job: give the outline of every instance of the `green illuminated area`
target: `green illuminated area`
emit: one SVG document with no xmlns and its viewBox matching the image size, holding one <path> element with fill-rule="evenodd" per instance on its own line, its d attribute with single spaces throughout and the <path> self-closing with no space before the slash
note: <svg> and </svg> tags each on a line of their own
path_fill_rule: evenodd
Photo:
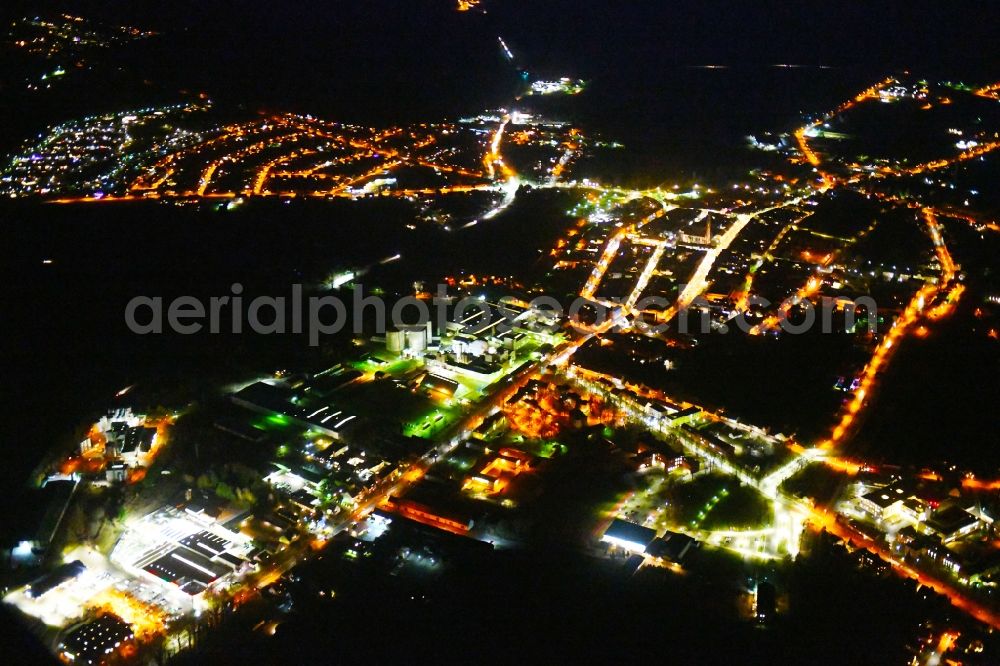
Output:
<svg viewBox="0 0 1000 666">
<path fill-rule="evenodd" d="M 710 498 L 706 502 L 692 519 L 689 523 L 692 528 L 696 528 L 700 527 L 719 502 L 725 499 L 729 493 L 727 488 L 723 487 Z"/>
<path fill-rule="evenodd" d="M 733 478 L 722 479 L 707 475 L 696 478 L 689 483 L 677 484 L 673 489 L 673 520 L 678 524 L 694 529 L 710 530 L 731 529 L 757 529 L 769 526 L 773 521 L 773 513 L 770 505 L 756 490 L 739 485 Z"/>
<path fill-rule="evenodd" d="M 446 475 L 456 479 L 464 478 L 465 474 L 469 472 L 481 458 L 481 454 L 479 450 L 468 446 L 460 446 L 440 462 L 438 463 L 437 468 L 443 468 L 448 472 Z"/>
<path fill-rule="evenodd" d="M 417 385 L 423 370 L 423 360 L 405 357 L 386 351 L 382 348 L 371 351 L 360 358 L 349 363 L 349 367 L 366 374 L 361 380 L 336 392 L 332 397 L 338 406 L 378 423 L 395 422 L 406 437 L 432 438 L 453 423 L 461 414 L 460 405 L 455 401 L 421 392 Z"/>
<path fill-rule="evenodd" d="M 527 437 L 521 434 L 515 434 L 497 439 L 495 446 L 500 446 L 511 445 L 539 458 L 552 458 L 566 453 L 568 449 L 566 445 L 557 441 Z"/>
<path fill-rule="evenodd" d="M 389 350 L 379 344 L 370 346 L 370 351 L 361 358 L 349 363 L 350 367 L 376 380 L 393 380 L 404 385 L 409 389 L 417 388 L 422 373 L 442 374 L 459 385 L 455 395 L 429 394 L 430 403 L 442 407 L 442 413 L 450 414 L 452 405 L 475 403 L 487 397 L 491 392 L 493 386 L 528 363 L 538 362 L 543 356 L 546 346 L 553 347 L 564 341 L 564 335 L 525 331 L 525 340 L 510 360 L 490 377 L 464 371 L 458 366 L 449 366 L 448 372 L 443 372 L 419 357 L 406 356 Z M 414 407 L 415 412 L 407 406 L 401 410 L 392 405 L 392 411 L 399 414 L 407 433 L 416 436 L 424 436 L 421 432 L 437 431 L 435 427 L 426 427 L 424 409 Z M 447 333 L 441 341 L 441 347 L 448 348 L 452 342 L 452 336 Z M 356 406 L 357 411 L 364 413 L 367 398 Z M 434 420 L 440 414 L 430 413 L 429 417 Z"/>
<path fill-rule="evenodd" d="M 403 434 L 409 437 L 419 437 L 427 439 L 433 438 L 455 422 L 461 415 L 461 409 L 453 405 L 444 405 L 436 407 L 430 411 L 417 416 L 404 422 Z"/>
<path fill-rule="evenodd" d="M 516 351 L 515 355 L 508 364 L 504 365 L 502 371 L 489 379 L 470 373 L 456 371 L 452 378 L 464 389 L 458 393 L 462 399 L 477 401 L 489 394 L 491 387 L 526 364 L 540 360 L 542 356 L 541 349 L 544 345 L 555 346 L 564 340 L 562 336 L 556 335 L 545 335 L 534 333 L 528 333 L 526 343 Z"/>
<path fill-rule="evenodd" d="M 660 530 L 664 529 L 700 533 L 708 533 L 721 530 L 760 530 L 770 528 L 774 522 L 773 510 L 768 502 L 754 489 L 740 485 L 736 479 L 712 473 L 698 475 L 692 478 L 687 472 L 676 471 L 668 473 L 654 471 L 643 475 L 643 489 L 626 498 L 619 508 L 619 514 L 626 519 Z"/>
<path fill-rule="evenodd" d="M 291 421 L 287 415 L 275 413 L 273 414 L 265 415 L 255 419 L 252 423 L 253 427 L 267 432 L 284 431 L 292 425 Z"/>
<path fill-rule="evenodd" d="M 419 368 L 422 364 L 418 359 L 404 358 L 388 352 L 378 353 L 373 352 L 365 357 L 350 363 L 353 368 L 362 372 L 371 373 L 377 373 L 381 372 L 393 377 L 404 376 Z"/>
<path fill-rule="evenodd" d="M 581 199 L 571 210 L 567 211 L 569 215 L 576 217 L 589 215 L 593 213 L 603 213 L 608 214 L 614 209 L 635 199 L 634 194 L 613 188 L 604 188 L 589 193 Z"/>
</svg>

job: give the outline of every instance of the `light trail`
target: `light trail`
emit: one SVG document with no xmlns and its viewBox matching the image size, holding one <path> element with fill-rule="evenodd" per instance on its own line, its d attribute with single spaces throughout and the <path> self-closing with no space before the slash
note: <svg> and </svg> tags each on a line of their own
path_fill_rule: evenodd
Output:
<svg viewBox="0 0 1000 666">
<path fill-rule="evenodd" d="M 617 253 L 622 241 L 630 235 L 635 233 L 644 226 L 653 220 L 661 217 L 671 210 L 678 207 L 660 202 L 662 207 L 633 225 L 623 227 L 617 231 L 609 238 L 600 258 L 591 274 L 581 290 L 580 296 L 587 299 L 593 299 L 597 289 L 607 269 Z"/>
<path fill-rule="evenodd" d="M 676 303 L 658 317 L 662 323 L 669 322 L 681 311 L 688 307 L 708 288 L 709 284 L 707 277 L 719 255 L 728 248 L 735 239 L 754 218 L 763 213 L 798 202 L 798 198 L 779 205 L 753 213 L 745 213 L 737 214 L 735 220 L 720 237 L 716 238 L 716 244 L 708 250 L 682 291 L 679 295 Z"/>
<path fill-rule="evenodd" d="M 757 335 L 776 330 L 781 326 L 782 322 L 787 321 L 787 316 L 793 307 L 805 301 L 809 301 L 822 290 L 823 280 L 818 272 L 820 267 L 825 267 L 838 258 L 849 247 L 869 234 L 877 225 L 879 221 L 875 220 L 866 228 L 862 230 L 856 235 L 847 240 L 840 238 L 841 246 L 821 259 L 816 275 L 811 276 L 791 297 L 782 302 L 777 313 L 769 316 L 761 323 L 751 328 L 750 334 Z M 824 234 L 815 234 L 824 237 L 831 237 Z"/>
<path fill-rule="evenodd" d="M 976 95 L 996 100 L 1000 100 L 1000 82 L 996 82 L 983 87 L 975 91 Z"/>
<path fill-rule="evenodd" d="M 622 239 L 626 236 L 625 230 L 621 230 L 609 238 L 602 254 L 595 267 L 580 293 L 580 296 L 587 299 L 592 299 L 600 282 L 610 263 L 616 255 Z"/>
<path fill-rule="evenodd" d="M 726 250 L 739 234 L 758 214 L 737 214 L 735 220 L 717 240 L 715 245 L 708 250 L 682 291 L 679 295 L 677 302 L 673 309 L 673 314 L 668 314 L 664 319 L 668 322 L 676 312 L 689 306 L 709 285 L 707 277 L 719 255 Z"/>
<path fill-rule="evenodd" d="M 520 182 L 517 176 L 512 175 L 499 187 L 504 196 L 498 204 L 483 214 L 480 219 L 485 220 L 491 219 L 513 204 L 520 186 Z"/>
<path fill-rule="evenodd" d="M 486 176 L 481 172 L 473 171 L 459 167 L 429 161 L 421 159 L 416 159 L 415 163 L 432 169 L 474 178 L 483 178 Z"/>
<path fill-rule="evenodd" d="M 818 191 L 825 191 L 837 185 L 838 181 L 834 176 L 820 169 L 822 162 L 819 156 L 809 145 L 807 138 L 809 132 L 821 126 L 836 116 L 867 100 L 878 98 L 878 94 L 882 89 L 897 81 L 892 76 L 887 78 L 861 92 L 818 119 L 797 130 L 793 133 L 799 152 L 806 161 L 815 169 L 822 179 L 823 184 Z"/>
<path fill-rule="evenodd" d="M 956 267 L 940 234 L 940 227 L 932 210 L 926 207 L 922 212 L 925 221 L 942 269 L 942 274 L 938 285 L 928 283 L 918 290 L 906 307 L 877 346 L 871 358 L 861 374 L 859 387 L 844 408 L 844 412 L 828 439 L 821 443 L 821 448 L 832 448 L 843 440 L 855 422 L 866 401 L 874 387 L 878 375 L 888 363 L 894 348 L 898 348 L 898 344 L 921 315 L 924 309 L 942 289 L 951 283 L 955 276 Z"/>
<path fill-rule="evenodd" d="M 1000 614 L 963 594 L 959 589 L 939 579 L 931 577 L 898 560 L 885 548 L 864 534 L 844 524 L 824 509 L 810 508 L 808 522 L 814 526 L 822 529 L 856 546 L 867 550 L 889 564 L 898 575 L 916 580 L 919 584 L 930 588 L 948 599 L 951 604 L 978 620 L 996 629 L 1000 629 Z"/>
<path fill-rule="evenodd" d="M 914 175 L 943 168 L 965 161 L 980 157 L 987 154 L 1000 147 L 1000 142 L 990 142 L 984 144 L 978 145 L 962 152 L 958 155 L 951 158 L 931 161 L 914 167 L 909 169 L 899 170 L 892 170 L 892 174 L 905 174 Z"/>
<path fill-rule="evenodd" d="M 804 301 L 809 300 L 819 292 L 822 286 L 822 280 L 817 276 L 811 276 L 804 285 L 797 290 L 791 297 L 783 301 L 778 313 L 770 315 L 761 323 L 751 328 L 750 335 L 760 335 L 766 332 L 777 330 L 781 323 L 786 320 L 791 308 Z"/>
<path fill-rule="evenodd" d="M 211 180 L 215 172 L 218 168 L 218 163 L 211 163 L 205 170 L 199 180 L 199 185 L 196 191 L 198 196 L 204 196 L 211 182 Z"/>
<path fill-rule="evenodd" d="M 375 167 L 364 173 L 349 179 L 345 182 L 335 187 L 325 194 L 335 195 L 346 192 L 351 187 L 361 182 L 388 171 L 404 163 L 402 159 L 395 159 L 382 163 Z"/>
<path fill-rule="evenodd" d="M 637 280 L 636 285 L 624 304 L 624 309 L 628 311 L 632 311 L 655 271 L 658 264 L 666 250 L 667 245 L 665 240 L 654 242 L 654 250 L 639 276 Z"/>
<path fill-rule="evenodd" d="M 756 274 L 765 262 L 769 262 L 773 261 L 773 252 L 775 252 L 789 231 L 797 228 L 797 224 L 812 214 L 811 212 L 801 218 L 784 226 L 758 260 L 752 265 L 748 271 L 738 298 L 733 308 L 738 312 L 746 312 L 748 308 L 754 280 Z"/>
<path fill-rule="evenodd" d="M 498 128 L 494 133 L 491 140 L 489 149 L 484 158 L 483 162 L 486 168 L 488 178 L 493 179 L 496 177 L 496 167 L 499 166 L 501 171 L 506 178 L 514 173 L 504 164 L 500 150 L 501 143 L 504 132 L 511 118 L 510 114 L 505 114 L 502 119 Z"/>
<path fill-rule="evenodd" d="M 296 142 L 307 133 L 301 132 L 295 132 L 273 137 L 256 142 L 241 150 L 227 154 L 209 164 L 201 176 L 196 193 L 198 197 L 204 197 L 214 175 L 223 163 L 236 163 L 247 157 L 255 154 L 275 143 Z"/>
<path fill-rule="evenodd" d="M 575 128 L 570 130 L 569 135 L 569 139 L 563 143 L 565 150 L 551 171 L 547 184 L 548 186 L 552 186 L 559 181 L 568 164 L 580 148 L 580 143 L 576 139 L 581 136 L 579 131 Z"/>
<path fill-rule="evenodd" d="M 498 36 L 498 40 L 501 47 L 506 57 L 509 61 L 513 62 L 514 58 L 514 55 L 509 48 L 502 38 Z"/>
</svg>

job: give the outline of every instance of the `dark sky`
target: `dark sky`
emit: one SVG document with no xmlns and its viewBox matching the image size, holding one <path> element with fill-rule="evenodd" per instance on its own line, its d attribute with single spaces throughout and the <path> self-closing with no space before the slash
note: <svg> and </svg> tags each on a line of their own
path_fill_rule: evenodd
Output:
<svg viewBox="0 0 1000 666">
<path fill-rule="evenodd" d="M 922 76 L 990 81 L 1000 78 L 1000 61 L 995 47 L 1000 30 L 1000 11 L 995 3 L 867 2 L 772 2 L 730 3 L 703 1 L 483 0 L 487 15 L 454 11 L 454 0 L 376 0 L 305 2 L 250 0 L 154 2 L 150 0 L 91 2 L 15 2 L 0 10 L 9 15 L 36 14 L 49 5 L 115 23 L 125 22 L 162 31 L 162 37 L 126 50 L 115 63 L 173 93 L 180 89 L 206 90 L 217 100 L 315 113 L 345 120 L 376 123 L 440 117 L 500 103 L 514 69 L 504 61 L 495 38 L 501 34 L 517 55 L 516 66 L 540 75 L 572 75 L 591 80 L 616 79 L 623 88 L 642 89 L 663 70 L 681 65 L 720 64 L 743 68 L 775 64 L 825 65 L 863 70 L 862 79 L 910 69 Z"/>
<path fill-rule="evenodd" d="M 459 39 L 463 27 L 473 32 L 483 23 L 528 43 L 536 59 L 591 56 L 597 60 L 625 56 L 641 63 L 712 61 L 725 64 L 787 62 L 822 63 L 835 65 L 877 61 L 892 68 L 925 65 L 998 67 L 997 36 L 1000 32 L 1000 8 L 993 2 L 791 2 L 744 2 L 641 0 L 627 2 L 591 0 L 482 0 L 489 13 L 483 17 L 451 11 L 455 0 L 371 0 L 306 2 L 249 0 L 201 2 L 197 0 L 116 2 L 10 2 L 5 13 L 33 13 L 50 4 L 89 15 L 102 15 L 169 30 L 185 27 L 231 34 L 233 50 L 259 51 L 271 40 L 293 39 L 310 46 L 345 39 L 356 39 L 375 48 L 392 48 L 378 39 L 384 27 L 394 35 L 394 24 L 403 23 L 408 33 L 430 36 L 425 48 L 441 47 L 448 38 Z"/>
</svg>

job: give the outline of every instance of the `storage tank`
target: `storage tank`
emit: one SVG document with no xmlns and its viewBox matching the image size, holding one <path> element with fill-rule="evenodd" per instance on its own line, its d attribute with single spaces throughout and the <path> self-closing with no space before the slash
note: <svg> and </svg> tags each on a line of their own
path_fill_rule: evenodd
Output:
<svg viewBox="0 0 1000 666">
<path fill-rule="evenodd" d="M 416 353 L 423 352 L 427 346 L 427 340 L 426 329 L 422 327 L 421 328 L 408 330 L 406 332 L 406 347 L 407 351 Z"/>
<path fill-rule="evenodd" d="M 405 337 L 403 331 L 395 330 L 393 331 L 388 331 L 386 337 L 387 351 L 395 353 L 401 353 L 403 350 Z"/>
</svg>

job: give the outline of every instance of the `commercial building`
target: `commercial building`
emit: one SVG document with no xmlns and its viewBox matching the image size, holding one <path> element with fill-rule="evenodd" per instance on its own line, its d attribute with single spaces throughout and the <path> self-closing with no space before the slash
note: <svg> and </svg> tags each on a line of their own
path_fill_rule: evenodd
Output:
<svg viewBox="0 0 1000 666">
<path fill-rule="evenodd" d="M 771 619 L 775 613 L 777 608 L 776 601 L 776 589 L 772 583 L 764 581 L 758 584 L 755 590 L 754 599 L 754 613 L 758 622 L 764 623 Z"/>
<path fill-rule="evenodd" d="M 679 427 L 683 425 L 688 425 L 694 422 L 701 413 L 701 408 L 695 406 L 691 406 L 668 415 L 665 418 L 666 424 L 670 427 Z"/>
<path fill-rule="evenodd" d="M 108 483 L 121 483 L 126 480 L 128 472 L 128 464 L 123 460 L 114 460 L 108 464 L 105 470 L 106 479 Z"/>
<path fill-rule="evenodd" d="M 517 449 L 506 447 L 500 449 L 496 454 L 484 457 L 467 478 L 464 486 L 478 492 L 498 493 L 506 486 L 510 479 L 523 472 L 530 471 L 536 462 L 535 457 Z"/>
<path fill-rule="evenodd" d="M 498 411 L 484 419 L 480 425 L 473 431 L 472 436 L 477 439 L 484 440 L 489 438 L 505 428 L 507 424 L 506 416 L 504 412 Z"/>
<path fill-rule="evenodd" d="M 128 427 L 124 429 L 118 441 L 120 455 L 123 461 L 130 467 L 135 467 L 143 464 L 147 455 L 155 444 L 157 436 L 157 429 L 141 426 Z"/>
<path fill-rule="evenodd" d="M 697 541 L 688 535 L 667 531 L 664 536 L 654 539 L 645 550 L 648 555 L 671 562 L 679 564 L 685 559 L 691 549 L 697 547 Z"/>
<path fill-rule="evenodd" d="M 925 523 L 926 527 L 939 537 L 943 544 L 960 539 L 971 534 L 981 527 L 982 523 L 979 518 L 968 511 L 957 506 L 951 506 L 940 510 L 930 516 Z"/>
<path fill-rule="evenodd" d="M 871 491 L 859 498 L 859 507 L 876 521 L 884 521 L 889 519 L 900 510 L 904 502 L 909 496 L 905 489 L 898 485 L 893 485 Z"/>
<path fill-rule="evenodd" d="M 59 653 L 62 658 L 71 663 L 88 664 L 99 664 L 107 661 L 124 646 L 134 639 L 132 627 L 115 615 L 107 613 L 70 631 L 59 645 Z"/>
<path fill-rule="evenodd" d="M 436 507 L 408 498 L 399 498 L 390 496 L 386 501 L 385 506 L 391 510 L 403 516 L 419 523 L 457 534 L 464 535 L 468 533 L 474 525 L 474 521 L 472 517 L 454 508 Z"/>
<path fill-rule="evenodd" d="M 649 545 L 655 540 L 657 535 L 654 530 L 626 521 L 616 518 L 611 523 L 602 536 L 602 541 L 635 553 L 644 553 Z"/>
<path fill-rule="evenodd" d="M 61 565 L 52 571 L 36 579 L 27 585 L 25 589 L 25 594 L 30 598 L 38 598 L 62 584 L 77 577 L 86 570 L 85 565 L 79 560 L 75 560 Z"/>
<path fill-rule="evenodd" d="M 249 537 L 226 528 L 205 511 L 189 512 L 168 505 L 129 525 L 111 554 L 111 560 L 143 578 L 157 580 L 192 597 L 200 595 L 219 581 L 248 569 L 252 542 Z"/>
</svg>

